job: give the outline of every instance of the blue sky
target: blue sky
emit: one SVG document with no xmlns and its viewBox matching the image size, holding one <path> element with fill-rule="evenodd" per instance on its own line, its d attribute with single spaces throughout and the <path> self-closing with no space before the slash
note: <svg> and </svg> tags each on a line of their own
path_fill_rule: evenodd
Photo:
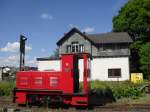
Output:
<svg viewBox="0 0 150 112">
<path fill-rule="evenodd" d="M 0 0 L 0 66 L 10 65 L 15 66 L 19 66 L 19 52 L 18 54 L 19 42 L 18 44 L 20 33 L 28 38 L 27 43 L 26 50 L 27 48 L 26 61 L 26 65 L 35 65 L 35 59 L 38 57 L 46 57 L 51 55 L 57 46 L 56 47 L 56 42 L 67 32 L 72 28 L 70 27 L 76 27 L 80 30 L 89 33 L 98 33 L 111 32 L 112 28 L 112 16 L 116 15 L 121 6 L 125 4 L 128 0 Z"/>
</svg>

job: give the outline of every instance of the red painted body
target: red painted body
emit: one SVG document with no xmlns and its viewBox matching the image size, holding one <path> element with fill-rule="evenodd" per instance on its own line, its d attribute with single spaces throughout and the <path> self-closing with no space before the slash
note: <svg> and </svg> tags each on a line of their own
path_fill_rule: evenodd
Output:
<svg viewBox="0 0 150 112">
<path fill-rule="evenodd" d="M 88 86 L 87 79 L 87 58 L 88 54 L 84 53 L 80 54 L 63 54 L 61 57 L 61 71 L 21 71 L 16 73 L 16 87 L 14 90 L 14 102 L 19 103 L 17 104 L 37 103 L 41 103 L 46 100 L 47 102 L 48 100 L 50 104 L 59 102 L 60 103 L 69 104 L 75 106 L 88 106 L 88 101 L 87 84 Z M 84 62 L 83 85 L 83 91 L 81 92 L 79 92 L 79 77 L 78 64 L 78 60 L 79 58 L 83 58 Z"/>
</svg>

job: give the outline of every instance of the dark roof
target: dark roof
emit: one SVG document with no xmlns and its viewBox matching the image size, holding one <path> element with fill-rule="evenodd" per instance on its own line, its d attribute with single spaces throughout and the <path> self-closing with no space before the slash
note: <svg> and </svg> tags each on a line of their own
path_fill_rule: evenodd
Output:
<svg viewBox="0 0 150 112">
<path fill-rule="evenodd" d="M 98 43 L 129 43 L 133 42 L 133 41 L 127 32 L 110 32 L 110 33 L 96 34 L 86 34 L 87 37 L 95 43 L 97 44 Z"/>
<path fill-rule="evenodd" d="M 92 42 L 85 34 L 81 32 L 76 28 L 72 28 L 69 32 L 64 35 L 56 44 L 59 46 L 60 45 L 67 39 L 75 32 L 79 34 L 91 42 Z"/>
<path fill-rule="evenodd" d="M 133 42 L 133 41 L 127 32 L 113 32 L 98 34 L 88 34 L 80 32 L 77 28 L 72 28 L 69 32 L 64 35 L 57 43 L 58 47 L 60 45 L 67 39 L 75 32 L 79 33 L 79 34 L 91 42 L 96 44 L 101 43 L 129 43 Z"/>
<path fill-rule="evenodd" d="M 42 58 L 37 58 L 36 57 L 37 61 L 41 61 L 54 60 L 59 60 L 61 58 L 56 57 L 58 58 L 52 57 L 44 57 Z"/>
</svg>

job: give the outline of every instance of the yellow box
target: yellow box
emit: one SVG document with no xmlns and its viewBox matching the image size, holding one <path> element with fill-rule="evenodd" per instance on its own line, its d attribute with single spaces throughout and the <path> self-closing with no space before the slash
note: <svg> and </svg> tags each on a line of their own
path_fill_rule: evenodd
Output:
<svg viewBox="0 0 150 112">
<path fill-rule="evenodd" d="M 143 80 L 143 73 L 131 73 L 131 82 L 136 83 L 141 83 Z"/>
</svg>

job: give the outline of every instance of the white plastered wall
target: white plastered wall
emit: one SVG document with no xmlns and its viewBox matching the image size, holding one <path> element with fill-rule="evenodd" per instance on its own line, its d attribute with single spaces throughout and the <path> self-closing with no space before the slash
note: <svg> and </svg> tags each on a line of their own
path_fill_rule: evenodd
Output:
<svg viewBox="0 0 150 112">
<path fill-rule="evenodd" d="M 41 71 L 49 70 L 60 71 L 61 70 L 60 67 L 60 60 L 52 60 L 44 61 L 46 60 L 42 61 L 38 61 L 38 70 Z"/>
<path fill-rule="evenodd" d="M 91 67 L 90 67 L 91 69 L 91 80 L 95 80 L 108 81 L 122 81 L 129 80 L 130 77 L 129 72 L 129 58 L 127 57 L 116 57 L 112 58 L 95 58 L 92 60 L 91 61 L 91 65 L 90 63 Z M 60 60 L 51 60 L 47 61 L 38 61 L 38 70 L 42 71 L 43 70 L 51 70 L 60 71 L 61 69 L 61 64 Z M 120 68 L 121 70 L 121 77 L 119 78 L 108 78 L 108 69 L 112 69 L 114 68 Z M 80 79 L 78 80 L 82 81 L 83 79 L 83 61 L 81 58 L 79 61 L 79 69 Z"/>
<path fill-rule="evenodd" d="M 92 80 L 96 80 L 96 79 L 104 81 L 120 81 L 129 80 L 130 75 L 129 74 L 129 58 L 127 57 L 117 57 L 113 58 L 97 58 L 93 59 L 91 65 L 92 63 L 91 68 Z M 108 69 L 112 69 L 114 68 L 120 68 L 121 70 L 121 77 L 119 78 L 108 78 Z"/>
</svg>

